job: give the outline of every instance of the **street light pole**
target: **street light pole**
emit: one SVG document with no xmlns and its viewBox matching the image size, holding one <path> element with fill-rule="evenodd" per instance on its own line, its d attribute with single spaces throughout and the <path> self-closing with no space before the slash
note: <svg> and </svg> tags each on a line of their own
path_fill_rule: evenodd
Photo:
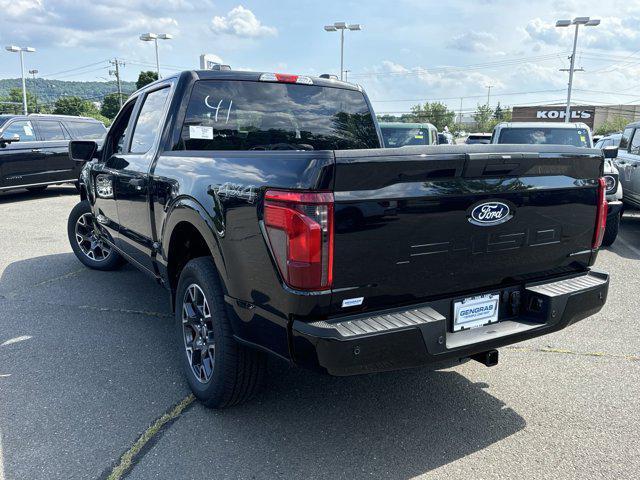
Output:
<svg viewBox="0 0 640 480">
<path fill-rule="evenodd" d="M 569 20 L 558 20 L 556 23 L 556 27 L 567 27 L 571 25 L 575 25 L 575 31 L 574 35 L 572 53 L 570 57 L 570 62 L 568 86 L 566 107 L 565 112 L 565 123 L 570 122 L 571 116 L 571 111 L 570 113 L 573 77 L 575 69 L 575 61 L 579 28 L 580 25 L 591 26 L 596 26 L 600 24 L 600 19 L 591 19 L 588 17 L 576 17 L 573 21 Z"/>
<path fill-rule="evenodd" d="M 157 75 L 159 80 L 161 78 L 160 76 L 159 59 L 158 40 L 156 37 L 154 40 L 155 47 L 156 67 Z"/>
<path fill-rule="evenodd" d="M 339 30 L 341 35 L 340 48 L 340 80 L 343 80 L 344 76 L 344 31 L 346 30 L 357 31 L 362 30 L 363 26 L 360 24 L 348 24 L 345 22 L 336 22 L 332 25 L 328 25 L 324 26 L 324 30 L 328 32 L 334 32 Z"/>
<path fill-rule="evenodd" d="M 341 37 L 340 61 L 340 80 L 343 80 L 344 66 L 344 29 L 340 29 Z"/>
<path fill-rule="evenodd" d="M 158 39 L 167 40 L 174 38 L 171 34 L 162 33 L 158 34 L 149 32 L 150 33 L 141 34 L 139 38 L 143 41 L 154 41 L 155 47 L 156 71 L 159 80 L 161 77 L 160 73 L 159 60 L 159 56 Z"/>
<path fill-rule="evenodd" d="M 23 50 L 21 49 L 19 53 L 20 55 L 21 76 L 22 78 L 22 90 L 23 110 L 23 114 L 26 115 L 28 114 L 27 100 L 26 93 L 26 83 L 24 65 L 24 59 Z"/>
<path fill-rule="evenodd" d="M 18 52 L 20 55 L 20 61 L 22 84 L 22 94 L 23 112 L 24 116 L 28 114 L 27 102 L 26 89 L 26 83 L 24 65 L 24 58 L 23 56 L 24 52 L 32 53 L 35 52 L 35 49 L 31 47 L 20 47 L 13 45 L 9 46 L 6 46 L 5 49 L 10 52 Z"/>
</svg>

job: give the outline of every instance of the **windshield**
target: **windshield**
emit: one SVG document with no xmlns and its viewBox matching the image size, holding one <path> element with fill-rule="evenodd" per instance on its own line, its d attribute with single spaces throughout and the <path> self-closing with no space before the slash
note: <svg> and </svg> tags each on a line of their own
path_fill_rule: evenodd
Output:
<svg viewBox="0 0 640 480">
<path fill-rule="evenodd" d="M 372 148 L 380 148 L 379 141 L 370 110 L 362 92 L 337 88 L 271 82 L 202 80 L 196 83 L 192 92 L 181 134 L 181 139 L 174 149 L 189 150 L 330 150 Z"/>
<path fill-rule="evenodd" d="M 505 128 L 501 130 L 498 143 L 503 144 L 543 144 L 566 145 L 572 145 L 578 147 L 591 147 L 588 131 L 582 128 L 533 128 Z"/>
<path fill-rule="evenodd" d="M 418 128 L 413 128 L 391 127 L 381 126 L 381 129 L 385 147 L 390 148 L 412 145 L 429 145 L 430 143 L 428 129 Z"/>
</svg>

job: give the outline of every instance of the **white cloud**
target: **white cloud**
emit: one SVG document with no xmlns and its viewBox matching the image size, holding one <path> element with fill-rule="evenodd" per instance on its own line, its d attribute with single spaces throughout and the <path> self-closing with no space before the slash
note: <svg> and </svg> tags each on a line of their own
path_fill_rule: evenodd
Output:
<svg viewBox="0 0 640 480">
<path fill-rule="evenodd" d="M 241 5 L 234 8 L 225 16 L 217 16 L 213 17 L 210 27 L 213 33 L 234 35 L 240 37 L 248 37 L 252 38 L 259 37 L 277 35 L 277 29 L 273 27 L 262 25 L 253 12 Z"/>
<path fill-rule="evenodd" d="M 497 37 L 493 34 L 485 31 L 470 31 L 454 36 L 447 44 L 447 48 L 468 52 L 479 53 L 498 53 L 496 50 Z"/>
<path fill-rule="evenodd" d="M 628 50 L 638 43 L 640 36 L 637 26 L 640 22 L 640 17 L 636 16 L 616 17 L 601 17 L 601 24 L 596 27 L 580 27 L 579 47 L 606 50 Z M 555 27 L 554 23 L 545 21 L 540 18 L 535 18 L 526 24 L 525 31 L 529 40 L 538 43 L 570 49 L 574 27 L 564 28 Z"/>
<path fill-rule="evenodd" d="M 69 47 L 84 46 L 88 47 L 113 45 L 130 40 L 146 30 L 164 31 L 174 34 L 178 32 L 178 21 L 171 16 L 172 12 L 188 11 L 194 7 L 190 0 L 102 0 L 98 2 L 80 2 L 73 0 L 0 0 L 0 11 L 4 12 L 0 18 L 0 37 L 4 40 L 26 41 L 38 46 L 56 46 Z"/>
</svg>

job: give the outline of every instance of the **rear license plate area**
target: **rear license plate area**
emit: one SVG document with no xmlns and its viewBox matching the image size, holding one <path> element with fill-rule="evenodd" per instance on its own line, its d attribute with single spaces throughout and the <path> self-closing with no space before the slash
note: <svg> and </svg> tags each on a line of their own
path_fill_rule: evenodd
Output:
<svg viewBox="0 0 640 480">
<path fill-rule="evenodd" d="M 490 293 L 461 299 L 453 302 L 453 332 L 485 326 L 499 321 L 499 314 L 500 294 L 496 293 Z"/>
</svg>

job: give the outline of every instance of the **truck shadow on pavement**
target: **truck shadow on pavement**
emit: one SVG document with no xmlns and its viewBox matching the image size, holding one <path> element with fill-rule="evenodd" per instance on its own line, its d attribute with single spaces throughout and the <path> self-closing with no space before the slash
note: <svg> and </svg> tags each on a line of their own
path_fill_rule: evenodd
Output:
<svg viewBox="0 0 640 480">
<path fill-rule="evenodd" d="M 471 382 L 456 369 L 434 372 L 425 368 L 337 379 L 271 361 L 265 390 L 248 404 L 220 412 L 209 410 L 196 403 L 150 444 L 131 472 L 129 478 L 411 478 L 479 451 L 523 429 L 527 422 L 516 412 L 486 391 L 487 384 Z M 131 446 L 131 442 L 159 416 L 188 393 L 177 365 L 171 315 L 164 290 L 132 267 L 106 273 L 83 269 L 70 252 L 18 261 L 7 266 L 0 279 L 0 293 L 8 307 L 20 312 L 29 301 L 29 313 L 22 322 L 7 321 L 6 335 L 33 334 L 33 339 L 4 350 L 8 377 L 4 383 L 6 408 L 12 406 L 24 417 L 43 425 L 37 447 L 23 435 L 26 423 L 3 416 L 1 431 L 6 473 L 36 478 L 43 464 L 54 471 L 84 476 L 66 469 L 82 458 L 97 476 Z M 34 372 L 41 367 L 56 377 L 51 388 L 31 390 L 25 373 L 9 366 L 20 364 L 10 357 L 32 345 L 37 346 L 39 361 L 33 363 Z M 73 353 L 81 336 L 74 331 L 92 331 L 96 360 L 79 362 Z M 486 367 L 470 363 L 458 368 L 467 371 Z M 58 439 L 60 431 L 66 431 L 63 452 Z M 29 404 L 21 403 L 25 389 L 30 390 Z M 45 412 L 69 412 L 68 416 L 52 417 Z M 81 373 L 91 380 L 86 384 L 76 382 Z M 134 370 L 132 359 L 146 359 Z M 96 441 L 86 442 L 87 427 Z M 42 459 L 29 465 L 26 458 Z"/>
<path fill-rule="evenodd" d="M 272 362 L 266 389 L 252 403 L 222 412 L 208 410 L 198 404 L 181 418 L 136 467 L 133 478 L 160 478 L 163 472 L 185 472 L 189 478 L 300 478 L 344 479 L 374 478 L 407 479 L 427 472 L 483 449 L 525 428 L 526 422 L 521 416 L 485 390 L 486 384 L 472 382 L 454 370 L 436 372 L 420 369 L 344 378 L 330 377 Z"/>
<path fill-rule="evenodd" d="M 80 196 L 73 185 L 60 185 L 58 186 L 49 186 L 46 190 L 38 192 L 31 192 L 25 189 L 19 189 L 0 192 L 0 204 L 6 204 L 37 199 L 44 199 L 62 196 Z"/>
</svg>

